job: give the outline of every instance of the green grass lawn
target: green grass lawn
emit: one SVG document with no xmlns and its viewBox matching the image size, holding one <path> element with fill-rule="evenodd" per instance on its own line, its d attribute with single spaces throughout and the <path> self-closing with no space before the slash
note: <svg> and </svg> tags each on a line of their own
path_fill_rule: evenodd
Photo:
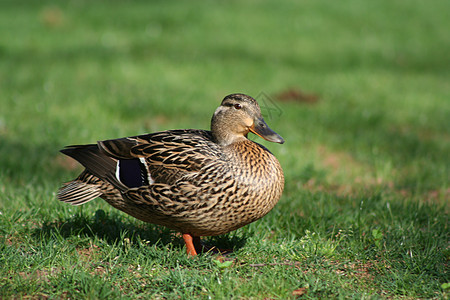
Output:
<svg viewBox="0 0 450 300">
<path fill-rule="evenodd" d="M 450 85 L 449 1 L 390 0 L 370 1 L 206 1 L 5 1 L 0 1 L 0 298 L 110 298 L 178 299 L 197 298 L 228 299 L 351 298 L 378 299 L 448 298 L 450 294 L 449 247 Z M 282 146 L 251 138 L 266 145 L 280 160 L 286 176 L 285 191 L 278 205 L 265 218 L 227 235 L 204 239 L 209 244 L 233 249 L 232 264 L 218 262 L 215 254 L 203 254 L 193 259 L 187 257 L 179 235 L 164 228 L 140 222 L 112 208 L 100 199 L 76 208 L 58 201 L 55 195 L 61 183 L 73 179 L 82 169 L 57 151 L 64 146 L 176 128 L 208 128 L 212 113 L 225 95 L 237 92 L 247 93 L 260 100 L 268 124 L 287 140 Z"/>
</svg>

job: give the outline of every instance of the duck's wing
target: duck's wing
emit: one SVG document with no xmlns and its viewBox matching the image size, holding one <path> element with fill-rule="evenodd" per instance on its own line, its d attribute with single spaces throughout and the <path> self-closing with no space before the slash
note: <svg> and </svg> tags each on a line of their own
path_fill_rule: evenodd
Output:
<svg viewBox="0 0 450 300">
<path fill-rule="evenodd" d="M 204 166 L 212 161 L 220 159 L 220 152 L 217 145 L 212 142 L 212 137 L 209 131 L 197 130 L 172 130 L 150 134 L 102 141 L 96 145 L 67 147 L 62 152 L 76 159 L 92 173 L 98 177 L 106 180 L 122 191 L 135 187 L 150 185 L 155 182 L 160 183 L 171 184 L 183 176 L 197 172 Z"/>
<path fill-rule="evenodd" d="M 63 186 L 58 195 L 60 200 L 74 204 L 81 204 L 91 200 L 102 194 L 107 187 L 109 194 L 113 188 L 123 193 L 130 189 L 145 186 L 149 186 L 156 182 L 170 186 L 179 179 L 188 177 L 197 174 L 204 166 L 220 159 L 220 152 L 217 145 L 212 140 L 210 131 L 196 130 L 172 130 L 155 133 L 110 140 L 100 141 L 96 144 L 68 146 L 60 151 L 73 158 L 83 165 L 86 169 L 77 179 Z"/>
</svg>

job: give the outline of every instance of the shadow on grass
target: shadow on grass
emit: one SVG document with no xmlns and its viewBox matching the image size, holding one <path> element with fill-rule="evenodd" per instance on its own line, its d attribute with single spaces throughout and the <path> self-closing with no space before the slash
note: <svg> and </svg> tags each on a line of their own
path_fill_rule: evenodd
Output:
<svg viewBox="0 0 450 300">
<path fill-rule="evenodd" d="M 167 248 L 166 245 L 171 245 L 175 248 L 184 248 L 184 243 L 180 234 L 165 227 L 142 222 L 136 224 L 122 220 L 118 214 L 108 214 L 104 211 L 100 209 L 95 212 L 94 216 L 90 217 L 82 213 L 77 214 L 69 218 L 61 220 L 44 222 L 42 228 L 36 229 L 33 234 L 35 238 L 47 241 L 61 237 L 66 239 L 87 237 L 102 240 L 111 245 L 122 244 L 126 238 L 132 244 L 138 244 L 144 242 L 149 245 L 155 245 L 159 248 Z M 231 249 L 236 250 L 241 248 L 245 245 L 247 238 L 233 234 L 228 234 L 216 237 L 202 238 L 203 242 L 209 246 L 214 246 L 220 249 Z"/>
</svg>

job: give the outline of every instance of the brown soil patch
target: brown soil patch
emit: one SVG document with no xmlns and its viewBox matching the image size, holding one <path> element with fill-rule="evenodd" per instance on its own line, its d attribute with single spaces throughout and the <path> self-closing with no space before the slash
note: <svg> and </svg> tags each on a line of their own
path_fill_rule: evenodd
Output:
<svg viewBox="0 0 450 300">
<path fill-rule="evenodd" d="M 66 170 L 72 171 L 77 170 L 82 170 L 82 166 L 74 159 L 68 156 L 62 154 L 55 157 L 55 161 L 56 165 Z"/>
<path fill-rule="evenodd" d="M 307 93 L 298 88 L 291 88 L 281 92 L 275 96 L 276 99 L 282 102 L 296 102 L 312 104 L 318 102 L 319 98 L 320 97 L 314 94 Z"/>
</svg>

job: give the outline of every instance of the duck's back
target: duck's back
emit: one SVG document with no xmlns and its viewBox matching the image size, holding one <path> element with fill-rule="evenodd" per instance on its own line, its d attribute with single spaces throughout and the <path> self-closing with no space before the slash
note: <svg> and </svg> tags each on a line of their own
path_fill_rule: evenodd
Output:
<svg viewBox="0 0 450 300">
<path fill-rule="evenodd" d="M 104 141 L 99 143 L 103 149 L 110 155 L 119 158 L 144 160 L 151 178 L 151 183 L 173 184 L 182 177 L 199 172 L 204 166 L 216 161 L 221 161 L 221 155 L 220 148 L 212 139 L 211 131 L 187 129 L 189 130 L 171 130 L 121 139 Z"/>
</svg>

